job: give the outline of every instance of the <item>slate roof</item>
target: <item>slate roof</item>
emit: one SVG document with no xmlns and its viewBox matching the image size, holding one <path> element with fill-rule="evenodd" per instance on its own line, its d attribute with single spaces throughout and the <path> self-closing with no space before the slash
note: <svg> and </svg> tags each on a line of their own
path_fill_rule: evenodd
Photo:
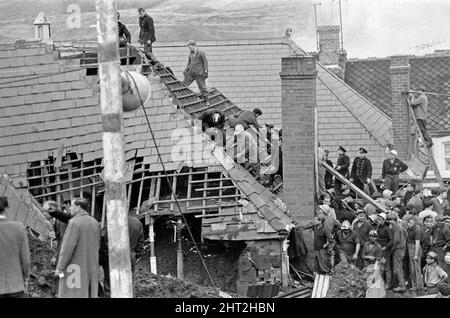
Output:
<svg viewBox="0 0 450 318">
<path fill-rule="evenodd" d="M 275 232 L 287 234 L 289 225 L 292 224 L 292 220 L 275 202 L 276 196 L 262 185 L 248 172 L 238 164 L 226 153 L 222 147 L 217 146 L 211 149 L 213 158 L 220 163 L 233 182 L 240 191 L 249 201 L 253 203 L 261 216 L 267 221 L 270 226 L 269 232 Z M 224 96 L 221 92 L 216 89 L 209 92 L 209 98 L 210 106 L 206 106 L 204 102 L 189 88 L 183 84 L 166 68 L 156 60 L 151 62 L 154 73 L 161 78 L 161 82 L 165 85 L 172 96 L 174 104 L 194 118 L 197 117 L 209 109 L 221 109 L 227 117 L 240 111 L 240 108 Z M 205 144 L 207 139 L 203 139 Z M 206 145 L 205 147 L 213 145 Z"/>
<path fill-rule="evenodd" d="M 229 99 L 243 109 L 252 109 L 257 106 L 262 109 L 263 115 L 257 120 L 261 123 L 270 123 L 281 127 L 281 80 L 279 74 L 281 70 L 281 58 L 295 54 L 307 54 L 288 37 L 278 38 L 217 41 L 197 41 L 198 48 L 206 53 L 209 64 L 209 76 L 207 82 L 207 87 L 216 87 Z M 384 148 L 387 143 L 392 143 L 392 137 L 390 132 L 392 125 L 389 117 L 379 110 L 368 100 L 319 63 L 317 63 L 318 76 L 317 84 L 318 136 L 321 143 L 326 148 L 330 149 L 330 159 L 336 163 L 337 156 L 334 150 L 340 145 L 345 146 L 352 157 L 362 145 L 369 150 L 374 169 L 374 178 L 379 170 L 381 176 L 381 165 L 384 158 Z M 161 62 L 172 69 L 176 76 L 182 79 L 182 73 L 186 65 L 188 52 L 184 42 L 156 42 L 153 48 L 154 53 Z M 196 84 L 191 86 L 196 91 Z"/>
<path fill-rule="evenodd" d="M 391 110 L 391 83 L 389 73 L 390 61 L 386 58 L 382 59 L 351 60 L 346 63 L 345 74 L 345 82 L 357 91 L 373 104 L 390 117 L 392 115 Z M 450 55 L 444 55 L 436 56 L 430 55 L 428 56 L 411 56 L 409 61 L 410 65 L 410 82 L 412 90 L 418 86 L 423 86 L 426 90 L 431 92 L 449 94 L 450 90 Z M 429 108 L 427 125 L 431 131 L 450 131 L 450 96 L 444 96 L 428 95 L 429 103 Z"/>
</svg>

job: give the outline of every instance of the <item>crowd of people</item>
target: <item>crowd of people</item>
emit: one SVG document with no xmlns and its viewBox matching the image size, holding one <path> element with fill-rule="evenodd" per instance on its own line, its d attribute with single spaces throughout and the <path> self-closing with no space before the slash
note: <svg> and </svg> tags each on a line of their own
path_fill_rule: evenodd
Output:
<svg viewBox="0 0 450 318">
<path fill-rule="evenodd" d="M 386 188 L 375 200 L 389 212 L 387 213 L 381 211 L 374 205 L 361 199 L 357 199 L 347 185 L 341 185 L 338 195 L 332 189 L 322 197 L 317 215 L 313 220 L 299 227 L 300 230 L 312 229 L 314 233 L 314 271 L 318 273 L 329 273 L 337 263 L 343 262 L 362 269 L 377 264 L 381 269 L 386 289 L 401 293 L 405 292 L 407 287 L 418 293 L 441 293 L 446 295 L 450 293 L 449 277 L 450 271 L 450 207 L 447 198 L 447 190 L 443 189 L 434 197 L 424 196 L 422 191 L 416 190 L 410 184 L 404 189 L 398 190 L 395 194 Z M 431 191 L 424 191 L 427 195 Z"/>
<path fill-rule="evenodd" d="M 86 198 L 74 198 L 69 207 L 59 207 L 55 201 L 45 201 L 43 208 L 54 225 L 55 234 L 58 242 L 55 254 L 51 262 L 55 270 L 55 274 L 58 278 L 57 298 L 95 298 L 99 296 L 110 297 L 110 277 L 107 234 L 106 227 L 101 228 L 100 223 L 88 213 L 90 207 Z M 30 254 L 27 233 L 24 226 L 19 222 L 11 221 L 6 218 L 6 212 L 8 208 L 8 198 L 3 196 L 0 199 L 0 283 L 0 298 L 16 298 L 23 297 L 27 289 L 30 272 Z M 130 213 L 128 220 L 131 270 L 134 272 L 137 259 L 143 251 L 144 245 L 143 225 L 137 217 Z M 99 265 L 103 268 L 103 282 L 99 282 Z"/>
</svg>

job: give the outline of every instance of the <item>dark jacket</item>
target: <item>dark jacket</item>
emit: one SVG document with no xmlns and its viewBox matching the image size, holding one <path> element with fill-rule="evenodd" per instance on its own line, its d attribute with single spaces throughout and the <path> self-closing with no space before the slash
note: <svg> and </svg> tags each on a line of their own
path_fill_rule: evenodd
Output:
<svg viewBox="0 0 450 318">
<path fill-rule="evenodd" d="M 342 175 L 347 178 L 349 174 L 350 160 L 350 158 L 345 154 L 340 154 L 337 160 L 336 167 L 340 166 L 339 167 L 339 169 L 336 168 L 337 173 L 338 172 Z"/>
<path fill-rule="evenodd" d="M 407 170 L 408 166 L 397 158 L 396 157 L 392 163 L 389 158 L 384 160 L 382 168 L 382 178 L 384 179 L 386 175 L 397 175 Z"/>
<path fill-rule="evenodd" d="M 136 258 L 143 252 L 144 242 L 144 236 L 143 227 L 141 221 L 137 218 L 133 216 L 129 216 L 128 219 L 129 238 L 130 244 L 131 261 L 132 271 L 134 271 L 135 266 L 136 262 Z"/>
<path fill-rule="evenodd" d="M 126 38 L 127 42 L 130 43 L 131 43 L 131 35 L 127 28 L 124 24 L 119 21 L 118 20 L 118 24 L 119 38 L 122 37 Z"/>
<path fill-rule="evenodd" d="M 140 28 L 139 39 L 139 43 L 143 44 L 147 44 L 147 41 L 155 42 L 156 41 L 154 25 L 153 20 L 146 12 L 142 17 L 139 17 L 139 24 Z"/>
<path fill-rule="evenodd" d="M 355 179 L 359 179 L 362 183 L 366 183 L 366 180 L 372 178 L 372 167 L 371 162 L 368 158 L 364 157 L 365 158 L 356 157 L 353 162 L 352 168 L 351 171 L 351 178 Z"/>
<path fill-rule="evenodd" d="M 17 293 L 25 290 L 24 281 L 29 278 L 30 262 L 30 255 L 27 234 L 25 228 L 21 223 L 4 219 L 0 219 L 0 295 L 5 294 Z"/>
<path fill-rule="evenodd" d="M 332 173 L 327 170 L 326 169 L 325 176 L 325 185 L 327 189 L 332 187 L 332 181 L 333 177 Z M 328 159 L 325 159 L 325 161 L 328 165 L 332 167 L 333 165 L 332 161 Z"/>
<path fill-rule="evenodd" d="M 378 242 L 381 246 L 386 248 L 386 250 L 390 250 L 392 246 L 393 242 L 393 233 L 389 226 L 385 224 L 381 225 L 380 224 L 377 228 L 378 238 Z"/>
<path fill-rule="evenodd" d="M 188 57 L 188 61 L 187 65 L 185 69 L 185 73 L 188 73 L 194 76 L 202 75 L 206 75 L 208 71 L 208 62 L 206 56 L 206 54 L 202 51 L 197 49 L 197 50 L 196 54 L 190 52 Z"/>
</svg>

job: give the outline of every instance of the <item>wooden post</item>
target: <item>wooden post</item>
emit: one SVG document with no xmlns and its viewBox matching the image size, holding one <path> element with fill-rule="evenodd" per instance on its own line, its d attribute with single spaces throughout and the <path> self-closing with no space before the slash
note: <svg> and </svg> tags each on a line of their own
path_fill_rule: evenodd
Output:
<svg viewBox="0 0 450 318">
<path fill-rule="evenodd" d="M 182 279 L 183 279 L 183 258 L 182 243 L 181 232 L 182 222 L 181 218 L 178 218 L 177 223 L 176 229 L 177 239 L 177 243 L 178 247 L 177 252 L 177 278 Z"/>
<path fill-rule="evenodd" d="M 150 269 L 151 273 L 156 274 L 157 274 L 157 265 L 155 253 L 155 246 L 154 241 L 155 243 L 154 236 L 155 238 L 154 229 L 154 224 L 155 220 L 154 217 L 150 217 L 149 224 L 149 231 L 150 251 Z"/>
<path fill-rule="evenodd" d="M 133 298 L 133 293 L 128 226 L 128 217 L 125 181 L 125 161 L 123 127 L 122 99 L 121 92 L 120 64 L 118 44 L 118 25 L 116 15 L 117 11 L 114 0 L 96 0 L 96 9 L 98 40 L 98 55 L 103 133 L 104 165 L 105 177 L 105 190 L 107 213 L 107 222 L 111 291 L 111 298 Z"/>
</svg>

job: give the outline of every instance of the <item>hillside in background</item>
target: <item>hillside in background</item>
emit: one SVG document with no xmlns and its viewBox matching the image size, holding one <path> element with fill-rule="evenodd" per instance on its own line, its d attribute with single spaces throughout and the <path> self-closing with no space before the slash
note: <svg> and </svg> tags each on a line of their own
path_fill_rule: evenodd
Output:
<svg viewBox="0 0 450 318">
<path fill-rule="evenodd" d="M 173 41 L 229 39 L 241 39 L 282 36 L 287 28 L 293 28 L 292 38 L 306 51 L 316 51 L 316 43 L 314 13 L 312 3 L 319 2 L 314 0 L 116 0 L 124 22 L 129 28 L 135 42 L 138 34 L 137 8 L 141 6 L 147 9 L 155 20 L 157 41 L 162 42 Z M 450 0 L 347 0 L 342 2 L 342 15 L 344 34 L 344 45 L 349 57 L 382 57 L 399 54 L 421 54 L 430 53 L 438 49 L 448 49 L 450 44 L 450 25 L 448 21 L 450 13 Z M 0 43 L 12 43 L 19 39 L 32 38 L 34 34 L 32 23 L 39 12 L 44 11 L 52 23 L 52 28 L 55 40 L 96 40 L 95 0 L 0 0 Z M 321 0 L 321 5 L 317 7 L 318 25 L 339 25 L 339 9 L 337 0 Z M 66 26 L 69 15 L 66 10 L 72 3 L 81 7 L 81 29 L 71 29 Z"/>
<path fill-rule="evenodd" d="M 222 0 L 210 0 L 206 1 L 196 0 L 118 0 L 117 5 L 121 15 L 121 19 L 128 27 L 132 35 L 133 42 L 137 40 L 138 30 L 138 19 L 137 8 L 142 6 L 151 14 L 155 23 L 157 41 L 186 41 L 190 39 L 204 40 L 253 38 L 282 36 L 288 27 L 298 31 L 301 27 L 305 28 L 308 24 L 302 23 L 298 17 L 301 11 L 300 1 L 284 0 L 279 1 L 269 0 L 252 0 L 248 1 Z M 3 32 L 0 33 L 0 43 L 14 43 L 17 39 L 30 38 L 34 37 L 33 22 L 40 11 L 44 11 L 51 23 L 54 40 L 96 40 L 96 29 L 95 0 L 35 0 L 7 1 L 1 0 L 0 5 L 0 27 Z M 70 20 L 70 14 L 65 12 L 69 5 L 75 3 L 81 7 L 81 28 L 75 29 L 67 27 L 67 20 Z"/>
</svg>

